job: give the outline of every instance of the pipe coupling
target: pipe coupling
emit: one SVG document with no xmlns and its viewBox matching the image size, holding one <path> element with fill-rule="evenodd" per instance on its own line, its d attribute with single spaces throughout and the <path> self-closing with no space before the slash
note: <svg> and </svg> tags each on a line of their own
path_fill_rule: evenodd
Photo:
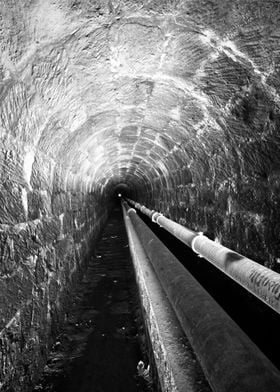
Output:
<svg viewBox="0 0 280 392">
<path fill-rule="evenodd" d="M 204 236 L 203 232 L 198 232 L 196 236 L 192 239 L 191 244 L 191 248 L 195 254 L 196 253 L 198 256 L 199 257 L 203 257 L 200 253 L 196 251 L 195 247 L 195 243 L 198 238 L 202 238 L 200 237 L 203 236 L 206 238 L 208 237 Z"/>
<path fill-rule="evenodd" d="M 159 224 L 158 222 L 158 218 L 161 216 L 163 216 L 163 214 L 158 212 L 155 212 L 153 213 L 151 218 L 153 222 Z"/>
<path fill-rule="evenodd" d="M 127 214 L 131 213 L 129 212 L 134 212 L 136 215 L 136 210 L 134 208 L 130 208 L 127 210 Z"/>
</svg>

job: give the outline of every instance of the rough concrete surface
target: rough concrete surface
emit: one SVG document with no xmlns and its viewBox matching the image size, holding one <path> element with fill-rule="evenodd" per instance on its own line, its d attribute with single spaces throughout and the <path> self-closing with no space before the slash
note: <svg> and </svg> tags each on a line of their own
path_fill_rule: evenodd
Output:
<svg viewBox="0 0 280 392">
<path fill-rule="evenodd" d="M 58 323 L 57 319 L 74 276 L 86 259 L 92 238 L 96 238 L 110 208 L 110 198 L 116 185 L 120 183 L 127 184 L 131 197 L 151 208 L 158 209 L 177 221 L 193 229 L 205 231 L 211 237 L 255 260 L 279 271 L 280 254 L 279 243 L 280 162 L 279 145 L 280 104 L 279 95 L 280 2 L 270 0 L 166 0 L 136 1 L 122 0 L 0 0 L 0 242 L 1 354 L 0 381 L 3 391 L 13 379 L 14 391 L 23 390 L 17 386 L 32 381 L 41 365 L 49 335 Z M 32 366 L 27 365 L 32 357 Z"/>
</svg>

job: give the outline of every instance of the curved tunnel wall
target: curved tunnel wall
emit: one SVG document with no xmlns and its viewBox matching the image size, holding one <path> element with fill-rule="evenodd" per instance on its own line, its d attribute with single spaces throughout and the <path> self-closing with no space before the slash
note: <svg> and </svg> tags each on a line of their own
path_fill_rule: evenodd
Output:
<svg viewBox="0 0 280 392">
<path fill-rule="evenodd" d="M 114 193 L 119 184 L 126 184 L 132 198 L 165 214 L 188 227 L 205 232 L 225 245 L 277 270 L 279 259 L 279 192 L 280 182 L 279 141 L 279 28 L 280 4 L 270 1 L 226 1 L 222 0 L 154 1 L 24 0 L 20 2 L 1 0 L 0 140 L 0 226 L 1 250 L 0 289 L 3 294 L 1 308 L 2 379 L 8 384 L 14 363 L 20 363 L 14 380 L 35 378 L 34 368 L 23 365 L 33 356 L 41 363 L 40 342 L 47 342 L 42 326 L 48 324 L 47 333 L 56 328 L 60 304 L 70 290 L 72 278 L 81 267 L 112 206 Z"/>
</svg>

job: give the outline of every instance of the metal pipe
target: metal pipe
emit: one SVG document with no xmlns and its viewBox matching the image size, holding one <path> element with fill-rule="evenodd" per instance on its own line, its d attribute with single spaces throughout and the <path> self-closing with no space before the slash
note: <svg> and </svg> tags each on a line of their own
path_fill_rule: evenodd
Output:
<svg viewBox="0 0 280 392">
<path fill-rule="evenodd" d="M 280 392 L 280 373 L 267 358 L 215 301 L 153 233 L 139 217 L 134 209 L 129 208 L 125 201 L 123 204 L 146 253 L 152 264 L 158 278 L 194 350 L 198 357 L 207 378 L 214 392 Z"/>
<path fill-rule="evenodd" d="M 250 259 L 222 245 L 211 240 L 202 233 L 198 233 L 188 229 L 181 225 L 165 217 L 161 214 L 145 208 L 144 213 L 149 216 L 151 215 L 152 220 L 172 234 L 181 241 L 193 249 L 193 251 L 206 259 L 240 285 L 278 313 L 280 314 L 280 275 L 274 271 L 261 265 Z M 137 209 L 140 204 L 136 203 L 128 198 L 128 202 Z"/>
<path fill-rule="evenodd" d="M 149 336 L 157 369 L 162 391 L 177 392 L 212 392 L 203 372 L 197 362 L 198 362 L 176 315 L 157 276 L 151 263 L 142 245 L 130 219 L 123 206 L 123 215 L 129 242 L 129 246 L 137 281 L 145 324 Z"/>
</svg>

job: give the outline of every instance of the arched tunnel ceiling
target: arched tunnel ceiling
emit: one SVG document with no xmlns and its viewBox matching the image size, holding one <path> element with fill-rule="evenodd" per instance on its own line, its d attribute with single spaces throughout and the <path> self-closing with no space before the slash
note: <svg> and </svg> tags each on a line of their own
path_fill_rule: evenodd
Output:
<svg viewBox="0 0 280 392">
<path fill-rule="evenodd" d="M 260 142 L 266 143 L 265 149 L 268 155 L 274 130 L 271 125 L 279 108 L 278 84 L 279 62 L 279 4 L 274 2 L 200 0 L 178 1 L 154 1 L 24 0 L 17 2 L 2 0 L 1 65 L 1 132 L 6 138 L 7 145 L 15 138 L 20 150 L 24 144 L 25 157 L 23 165 L 28 183 L 33 162 L 39 152 L 47 156 L 52 163 L 64 167 L 66 180 L 85 184 L 87 188 L 114 186 L 119 183 L 126 183 L 139 188 L 148 186 L 155 178 L 164 179 L 164 187 L 177 180 L 173 175 L 186 167 L 195 182 L 204 181 L 206 172 L 213 181 L 221 172 L 224 179 L 233 177 L 232 168 L 234 162 L 240 173 L 250 175 L 250 167 L 260 166 L 259 170 L 269 171 L 255 155 Z M 272 141 L 278 150 L 278 137 Z"/>
</svg>

